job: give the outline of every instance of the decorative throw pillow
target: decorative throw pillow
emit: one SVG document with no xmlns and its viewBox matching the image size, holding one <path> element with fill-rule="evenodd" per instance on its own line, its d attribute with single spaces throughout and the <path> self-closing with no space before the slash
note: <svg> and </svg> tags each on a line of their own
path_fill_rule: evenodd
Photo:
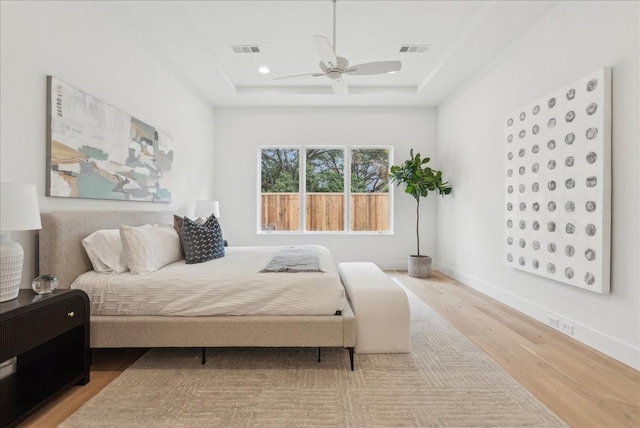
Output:
<svg viewBox="0 0 640 428">
<path fill-rule="evenodd" d="M 131 227 L 123 225 L 120 229 L 120 234 L 125 255 L 131 273 L 136 274 L 144 274 L 153 272 L 169 264 L 181 259 L 181 250 L 179 238 L 177 233 L 172 224 L 159 224 L 152 227 Z"/>
<path fill-rule="evenodd" d="M 118 229 L 97 230 L 82 240 L 82 244 L 90 260 L 95 271 L 101 273 L 119 274 L 129 270 L 124 254 L 120 234 Z"/>
<path fill-rule="evenodd" d="M 180 241 L 182 258 L 185 258 L 185 249 L 183 235 L 183 230 L 184 218 L 178 215 L 174 215 L 174 227 L 179 237 Z M 198 217 L 194 222 L 200 225 L 205 223 L 207 220 L 201 217 Z"/>
<path fill-rule="evenodd" d="M 225 253 L 221 229 L 218 220 L 212 215 L 201 225 L 187 218 L 184 218 L 183 230 L 183 234 L 185 254 L 185 260 L 187 264 L 192 264 L 199 263 L 214 259 L 223 257 Z"/>
</svg>

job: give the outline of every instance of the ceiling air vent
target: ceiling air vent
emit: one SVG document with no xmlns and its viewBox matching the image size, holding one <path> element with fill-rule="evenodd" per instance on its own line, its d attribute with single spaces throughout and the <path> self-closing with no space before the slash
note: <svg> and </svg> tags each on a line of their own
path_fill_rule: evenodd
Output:
<svg viewBox="0 0 640 428">
<path fill-rule="evenodd" d="M 231 47 L 235 53 L 241 54 L 246 53 L 260 53 L 260 49 L 259 46 L 251 45 L 232 45 Z"/>
<path fill-rule="evenodd" d="M 427 51 L 430 45 L 401 45 L 399 52 L 402 53 L 423 53 Z"/>
</svg>

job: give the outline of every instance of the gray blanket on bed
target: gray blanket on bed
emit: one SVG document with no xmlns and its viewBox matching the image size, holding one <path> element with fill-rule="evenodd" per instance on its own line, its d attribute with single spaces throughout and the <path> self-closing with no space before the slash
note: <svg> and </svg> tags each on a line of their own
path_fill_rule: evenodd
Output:
<svg viewBox="0 0 640 428">
<path fill-rule="evenodd" d="M 291 273 L 306 272 L 323 272 L 320 268 L 317 251 L 314 247 L 297 246 L 293 247 L 288 247 L 276 253 L 270 262 L 260 273 L 279 272 L 287 272 Z"/>
</svg>

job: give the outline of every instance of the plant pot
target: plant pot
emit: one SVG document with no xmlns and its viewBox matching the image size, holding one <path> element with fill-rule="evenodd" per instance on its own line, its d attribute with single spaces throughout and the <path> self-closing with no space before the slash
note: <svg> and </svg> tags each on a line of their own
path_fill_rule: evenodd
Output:
<svg viewBox="0 0 640 428">
<path fill-rule="evenodd" d="M 409 276 L 419 278 L 427 278 L 431 277 L 431 272 L 432 258 L 428 256 L 420 255 L 410 255 L 408 259 L 408 270 Z"/>
</svg>

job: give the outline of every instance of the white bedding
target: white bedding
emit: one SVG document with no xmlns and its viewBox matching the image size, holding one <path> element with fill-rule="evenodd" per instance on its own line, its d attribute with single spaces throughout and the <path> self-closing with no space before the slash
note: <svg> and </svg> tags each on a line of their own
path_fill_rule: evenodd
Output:
<svg viewBox="0 0 640 428">
<path fill-rule="evenodd" d="M 84 290 L 89 295 L 91 315 L 128 315 L 199 316 L 222 315 L 332 315 L 344 309 L 346 301 L 345 291 L 336 268 L 328 250 L 321 246 L 304 246 L 317 248 L 322 272 L 306 273 L 259 273 L 271 260 L 274 254 L 287 247 L 278 246 L 225 248 L 225 257 L 198 264 L 185 264 L 184 260 L 172 263 L 155 272 L 144 275 L 136 275 L 128 272 L 117 275 L 89 271 L 81 275 L 72 283 L 71 288 Z"/>
</svg>

